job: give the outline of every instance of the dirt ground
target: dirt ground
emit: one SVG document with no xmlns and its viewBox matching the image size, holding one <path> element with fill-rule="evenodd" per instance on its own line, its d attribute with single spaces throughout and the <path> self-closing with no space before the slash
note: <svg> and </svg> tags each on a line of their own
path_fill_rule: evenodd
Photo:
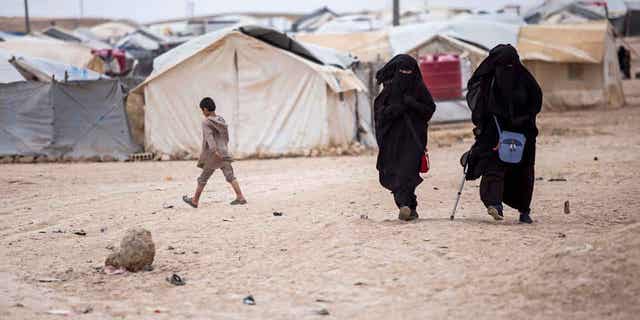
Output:
<svg viewBox="0 0 640 320">
<path fill-rule="evenodd" d="M 86 319 L 317 319 L 638 319 L 640 302 L 640 108 L 541 115 L 533 214 L 535 225 L 519 225 L 516 211 L 507 209 L 505 222 L 493 222 L 479 203 L 478 180 L 466 185 L 457 220 L 448 220 L 461 174 L 457 159 L 469 144 L 469 125 L 452 125 L 431 128 L 432 170 L 418 190 L 421 220 L 408 223 L 399 222 L 391 195 L 378 185 L 374 156 L 239 161 L 234 167 L 251 204 L 244 207 L 230 207 L 231 193 L 220 172 L 215 174 L 197 211 L 181 203 L 180 196 L 193 191 L 198 170 L 193 162 L 170 162 L 1 165 L 0 173 L 0 319 L 57 319 L 61 318 Z M 152 232 L 157 249 L 153 272 L 109 276 L 96 270 L 130 227 L 144 227 Z M 186 286 L 174 287 L 164 280 L 174 272 L 186 279 Z M 252 293 L 257 305 L 244 305 L 241 300 Z M 564 214 L 564 201 L 570 201 L 571 214 Z M 329 316 L 317 314 L 325 308 Z M 86 236 L 73 234 L 84 229 Z M 552 183 L 551 178 L 567 179 Z"/>
</svg>

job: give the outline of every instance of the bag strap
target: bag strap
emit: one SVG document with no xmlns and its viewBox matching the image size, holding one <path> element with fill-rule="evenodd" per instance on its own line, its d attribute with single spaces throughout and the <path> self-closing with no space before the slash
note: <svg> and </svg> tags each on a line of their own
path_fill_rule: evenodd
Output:
<svg viewBox="0 0 640 320">
<path fill-rule="evenodd" d="M 409 118 L 406 113 L 403 116 L 411 134 L 413 136 L 414 140 L 420 149 L 422 149 L 422 147 L 416 132 Z"/>
<path fill-rule="evenodd" d="M 495 122 L 498 132 L 500 136 L 502 135 L 502 131 L 497 119 L 495 115 L 493 115 L 493 118 Z"/>
</svg>

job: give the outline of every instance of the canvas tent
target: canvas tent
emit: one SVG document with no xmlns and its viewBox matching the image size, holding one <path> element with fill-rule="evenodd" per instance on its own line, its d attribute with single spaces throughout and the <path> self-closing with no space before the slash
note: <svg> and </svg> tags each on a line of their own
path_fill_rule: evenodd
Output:
<svg viewBox="0 0 640 320">
<path fill-rule="evenodd" d="M 99 73 L 104 73 L 105 68 L 104 63 L 99 57 L 95 56 L 91 53 L 91 48 L 79 43 L 68 42 L 52 39 L 42 39 L 31 37 L 22 37 L 7 40 L 0 43 L 0 48 L 12 55 L 19 56 L 26 56 L 45 59 L 95 71 Z"/>
<path fill-rule="evenodd" d="M 624 105 L 624 98 L 620 71 L 616 53 L 616 48 L 612 30 L 607 21 L 571 25 L 532 25 L 523 27 L 519 33 L 518 48 L 521 58 L 526 66 L 534 75 L 540 84 L 544 94 L 544 106 L 548 109 L 572 109 L 597 106 L 618 107 Z"/>
<path fill-rule="evenodd" d="M 130 154 L 137 152 L 139 148 L 132 141 L 129 131 L 123 105 L 123 95 L 118 81 L 110 80 L 66 82 L 16 82 L 8 84 L 0 84 L 0 156 L 46 156 L 52 158 L 80 160 L 85 159 L 109 159 L 126 160 Z"/>
<path fill-rule="evenodd" d="M 210 96 L 216 101 L 218 111 L 229 123 L 230 149 L 237 158 L 257 156 L 304 155 L 315 149 L 350 144 L 362 133 L 370 137 L 372 132 L 358 116 L 356 99 L 358 90 L 365 90 L 363 85 L 352 72 L 325 65 L 304 46 L 275 31 L 254 27 L 238 29 L 227 29 L 203 35 L 167 52 L 154 61 L 154 71 L 150 77 L 133 91 L 133 95 L 144 94 L 144 120 L 145 144 L 148 151 L 180 157 L 198 156 L 200 149 L 202 115 L 197 107 L 201 97 Z"/>
</svg>

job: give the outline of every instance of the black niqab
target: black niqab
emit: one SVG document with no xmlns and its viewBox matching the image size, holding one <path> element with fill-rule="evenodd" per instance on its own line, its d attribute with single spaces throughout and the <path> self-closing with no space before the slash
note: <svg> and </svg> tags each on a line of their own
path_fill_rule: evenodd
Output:
<svg viewBox="0 0 640 320">
<path fill-rule="evenodd" d="M 420 160 L 427 143 L 427 124 L 436 108 L 432 98 L 423 81 L 418 64 L 414 58 L 408 55 L 397 55 L 376 73 L 377 82 L 384 84 L 384 88 L 375 100 L 374 111 L 376 134 L 379 150 L 377 165 L 380 175 L 380 182 L 386 188 L 393 191 L 402 188 L 414 188 L 423 181 L 419 176 Z"/>
<path fill-rule="evenodd" d="M 542 92 L 534 77 L 521 63 L 517 52 L 515 48 L 508 44 L 497 46 L 490 51 L 489 55 L 481 64 L 474 73 L 468 84 L 467 102 L 472 112 L 472 122 L 481 130 L 488 115 L 495 115 L 506 121 L 508 126 L 513 125 L 517 127 L 524 125 L 528 118 L 532 118 L 540 112 L 542 103 Z"/>
</svg>

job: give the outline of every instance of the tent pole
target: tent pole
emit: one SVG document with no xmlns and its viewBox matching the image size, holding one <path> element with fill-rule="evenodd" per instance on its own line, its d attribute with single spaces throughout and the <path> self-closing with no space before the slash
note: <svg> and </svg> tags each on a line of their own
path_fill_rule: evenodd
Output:
<svg viewBox="0 0 640 320">
<path fill-rule="evenodd" d="M 399 11 L 400 1 L 398 0 L 393 0 L 393 26 L 399 26 L 400 22 L 400 9 Z"/>
<path fill-rule="evenodd" d="M 238 131 L 239 125 L 239 115 L 240 101 L 239 94 L 240 96 L 239 87 L 239 73 L 238 56 L 237 51 L 234 51 L 234 64 L 235 74 L 236 96 L 236 106 L 234 112 L 234 126 L 233 124 L 234 132 L 234 139 L 235 151 L 237 152 L 238 148 L 239 140 L 238 142 L 239 135 Z"/>
<path fill-rule="evenodd" d="M 29 13 L 28 4 L 28 0 L 24 0 L 25 18 L 25 26 L 26 34 L 30 34 L 31 30 L 30 24 Z"/>
</svg>

